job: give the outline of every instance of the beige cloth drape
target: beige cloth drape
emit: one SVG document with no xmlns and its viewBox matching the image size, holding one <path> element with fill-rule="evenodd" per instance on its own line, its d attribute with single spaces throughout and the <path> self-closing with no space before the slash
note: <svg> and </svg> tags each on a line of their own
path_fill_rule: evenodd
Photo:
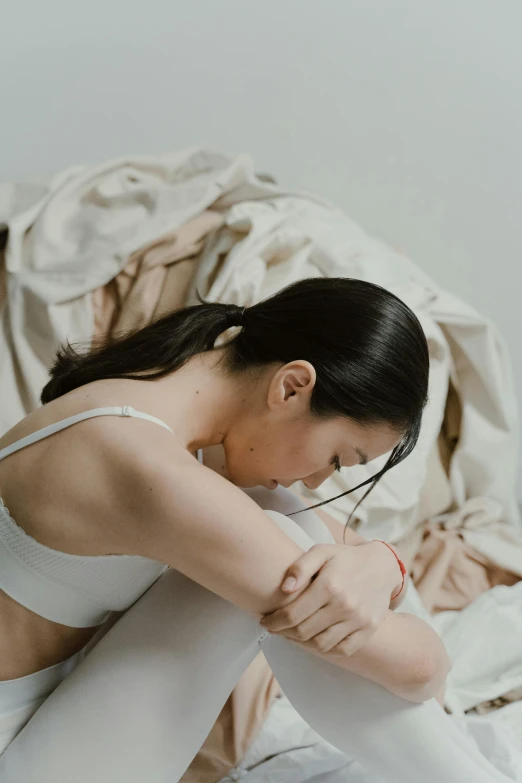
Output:
<svg viewBox="0 0 522 783">
<path fill-rule="evenodd" d="M 450 607 L 461 607 L 499 580 L 505 585 L 522 576 L 522 536 L 514 489 L 515 457 L 518 439 L 516 406 L 509 361 L 502 341 L 490 323 L 468 305 L 440 288 L 407 258 L 376 241 L 333 206 L 310 196 L 289 192 L 255 175 L 249 156 L 232 159 L 206 150 L 190 149 L 162 155 L 115 159 L 98 166 L 78 166 L 62 172 L 43 185 L 0 184 L 0 220 L 7 223 L 10 235 L 5 254 L 4 303 L 0 262 L 0 433 L 8 429 L 37 405 L 58 344 L 99 338 L 139 326 L 172 309 L 195 302 L 196 289 L 208 300 L 250 305 L 298 279 L 316 276 L 345 276 L 369 280 L 388 288 L 410 305 L 420 319 L 429 342 L 431 365 L 430 397 L 418 447 L 410 458 L 384 477 L 358 511 L 360 532 L 370 538 L 382 537 L 398 545 L 424 601 L 435 613 Z M 184 783 L 209 783 L 217 781 L 239 760 L 261 726 L 278 687 L 261 652 L 236 686 L 197 757 L 183 778 Z M 345 491 L 380 466 L 372 465 L 333 478 L 312 494 L 299 485 L 297 491 L 316 503 Z M 343 523 L 360 496 L 356 493 L 330 505 L 329 511 Z"/>
<path fill-rule="evenodd" d="M 147 246 L 134 252 L 119 273 L 105 285 L 94 290 L 92 294 L 94 319 L 94 337 L 101 337 L 140 328 L 165 313 L 184 306 L 188 287 L 194 274 L 197 255 L 201 251 L 206 236 L 223 223 L 223 216 L 211 210 L 206 210 L 182 226 Z"/>
<path fill-rule="evenodd" d="M 428 459 L 426 480 L 421 490 L 417 515 L 421 522 L 401 547 L 401 553 L 426 608 L 434 614 L 445 609 L 461 609 L 468 605 L 480 594 L 496 584 L 514 584 L 518 577 L 494 565 L 466 544 L 457 530 L 445 530 L 440 523 L 430 523 L 431 519 L 449 511 L 453 505 L 450 481 L 448 476 L 451 457 L 458 443 L 461 418 L 460 402 L 454 387 L 450 382 L 441 430 Z M 105 286 L 93 292 L 94 316 L 98 336 L 144 325 L 165 312 L 170 312 L 184 306 L 189 284 L 194 275 L 197 256 L 203 245 L 202 238 L 223 223 L 218 214 L 207 211 L 198 219 L 194 219 L 173 233 L 134 253 L 117 277 Z M 225 704 L 205 742 L 182 778 L 183 783 L 216 783 L 241 761 L 263 725 L 273 701 L 281 689 L 261 652 L 244 673 Z"/>
</svg>

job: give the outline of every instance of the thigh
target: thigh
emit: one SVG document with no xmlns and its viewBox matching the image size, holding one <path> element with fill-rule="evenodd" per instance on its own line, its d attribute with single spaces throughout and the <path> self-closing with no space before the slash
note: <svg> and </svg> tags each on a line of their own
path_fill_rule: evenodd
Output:
<svg viewBox="0 0 522 783">
<path fill-rule="evenodd" d="M 203 743 L 230 693 L 246 668 L 257 654 L 266 631 L 259 626 L 257 619 L 173 569 L 168 569 L 157 581 L 116 623 L 93 648 L 79 666 L 54 691 L 0 757 L 0 779 L 5 783 L 36 780 L 40 783 L 91 783 L 95 780 L 117 783 L 173 783 L 180 778 Z M 298 524 L 282 514 L 267 509 L 268 515 L 306 551 L 315 543 Z"/>
<path fill-rule="evenodd" d="M 120 619 L 89 653 L 81 664 L 54 691 L 0 757 L 0 779 L 5 783 L 37 780 L 41 783 L 89 783 L 109 780 L 113 783 L 162 783 L 179 779 L 203 743 L 227 698 L 244 671 L 259 652 L 260 627 L 256 619 L 173 569 L 169 569 Z"/>
</svg>

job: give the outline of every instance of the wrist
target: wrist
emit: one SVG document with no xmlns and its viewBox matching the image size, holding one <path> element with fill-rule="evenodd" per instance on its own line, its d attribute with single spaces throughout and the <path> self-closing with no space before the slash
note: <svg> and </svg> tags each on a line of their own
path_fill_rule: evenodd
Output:
<svg viewBox="0 0 522 783">
<path fill-rule="evenodd" d="M 406 586 L 407 573 L 403 572 L 403 567 L 401 567 L 400 554 L 392 545 L 379 539 L 372 539 L 372 541 L 379 545 L 381 552 L 386 558 L 388 565 L 387 569 L 390 576 L 391 591 L 390 592 L 390 605 L 397 605 L 402 599 Z"/>
<path fill-rule="evenodd" d="M 399 608 L 403 601 L 407 593 L 409 584 L 409 580 L 410 578 L 408 572 L 404 576 L 404 585 L 399 593 L 399 587 L 396 591 L 392 592 L 392 597 L 388 608 L 393 611 Z"/>
</svg>

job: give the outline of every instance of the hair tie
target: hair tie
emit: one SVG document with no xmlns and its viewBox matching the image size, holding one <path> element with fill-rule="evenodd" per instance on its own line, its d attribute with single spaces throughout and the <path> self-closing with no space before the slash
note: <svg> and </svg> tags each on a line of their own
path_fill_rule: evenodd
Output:
<svg viewBox="0 0 522 783">
<path fill-rule="evenodd" d="M 237 326 L 244 327 L 245 325 L 246 307 L 241 307 L 237 305 L 233 305 L 231 310 L 229 311 L 229 315 L 230 321 L 234 321 L 232 325 Z"/>
</svg>

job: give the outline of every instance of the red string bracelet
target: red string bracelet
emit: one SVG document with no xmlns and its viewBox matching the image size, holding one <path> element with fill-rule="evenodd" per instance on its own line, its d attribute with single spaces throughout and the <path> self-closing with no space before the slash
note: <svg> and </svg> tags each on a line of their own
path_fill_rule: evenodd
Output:
<svg viewBox="0 0 522 783">
<path fill-rule="evenodd" d="M 407 570 L 402 561 L 398 556 L 391 546 L 384 541 L 379 539 L 372 539 L 376 541 L 379 541 L 387 546 L 394 555 L 399 565 L 401 571 L 402 579 L 402 585 L 400 589 L 396 595 L 391 598 L 392 601 L 399 596 L 402 591 L 404 587 L 405 581 L 405 577 Z"/>
</svg>

